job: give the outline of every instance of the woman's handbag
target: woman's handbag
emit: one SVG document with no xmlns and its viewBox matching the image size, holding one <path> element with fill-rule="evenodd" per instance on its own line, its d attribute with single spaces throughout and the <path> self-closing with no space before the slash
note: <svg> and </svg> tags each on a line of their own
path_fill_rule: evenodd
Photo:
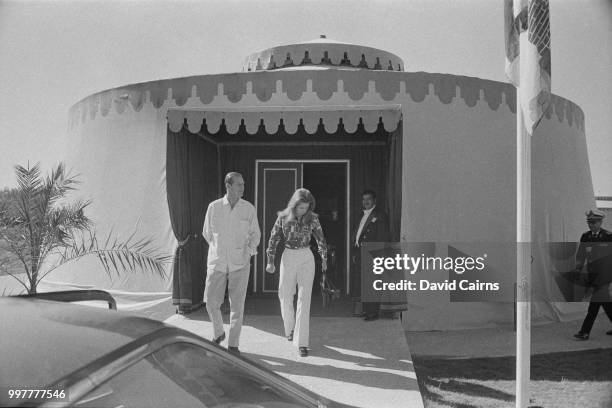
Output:
<svg viewBox="0 0 612 408">
<path fill-rule="evenodd" d="M 329 278 L 325 272 L 321 276 L 320 287 L 321 285 L 322 300 L 324 308 L 331 304 L 332 300 L 340 298 L 340 290 L 336 288 L 335 284 Z"/>
<path fill-rule="evenodd" d="M 324 308 L 331 304 L 332 300 L 340 298 L 340 289 L 338 289 L 328 275 L 330 274 L 334 274 L 337 263 L 335 247 L 332 245 L 328 245 L 328 271 L 321 274 L 321 278 L 320 285 L 321 289 L 323 306 Z"/>
</svg>

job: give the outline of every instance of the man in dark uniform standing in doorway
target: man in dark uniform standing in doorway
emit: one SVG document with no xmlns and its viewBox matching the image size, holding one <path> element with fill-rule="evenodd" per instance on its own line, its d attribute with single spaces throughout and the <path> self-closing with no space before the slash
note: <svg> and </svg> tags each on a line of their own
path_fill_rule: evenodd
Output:
<svg viewBox="0 0 612 408">
<path fill-rule="evenodd" d="M 351 243 L 352 249 L 352 263 L 353 269 L 352 280 L 354 283 L 352 287 L 353 296 L 361 296 L 361 246 L 366 242 L 387 242 L 389 238 L 388 216 L 384 211 L 376 206 L 376 193 L 372 190 L 365 190 L 362 194 L 362 212 L 356 223 Z M 363 302 L 363 312 L 358 315 L 364 316 L 366 321 L 377 320 L 380 307 L 380 302 Z"/>
<path fill-rule="evenodd" d="M 580 340 L 587 340 L 601 306 L 612 323 L 612 299 L 610 295 L 610 284 L 612 280 L 612 233 L 600 227 L 606 214 L 598 210 L 588 210 L 586 214 L 589 231 L 582 234 L 576 257 L 576 271 L 581 272 L 586 263 L 587 271 L 587 285 L 593 287 L 593 293 L 588 307 L 588 311 L 580 330 L 574 337 Z M 612 329 L 605 334 L 612 335 Z"/>
</svg>

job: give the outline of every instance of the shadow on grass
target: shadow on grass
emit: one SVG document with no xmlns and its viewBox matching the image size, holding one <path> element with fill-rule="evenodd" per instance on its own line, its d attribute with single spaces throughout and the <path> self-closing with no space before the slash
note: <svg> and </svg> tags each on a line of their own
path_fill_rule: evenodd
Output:
<svg viewBox="0 0 612 408">
<path fill-rule="evenodd" d="M 506 403 L 514 401 L 514 395 L 491 387 L 475 383 L 485 381 L 515 381 L 515 356 L 461 359 L 436 356 L 414 355 L 413 360 L 419 386 L 424 398 L 431 401 L 449 405 L 456 408 L 472 408 L 477 406 L 469 404 L 447 401 L 437 390 L 465 395 L 491 399 Z M 565 381 L 588 382 L 612 382 L 612 349 L 594 349 L 570 352 L 559 352 L 534 355 L 531 358 L 531 380 L 558 382 Z"/>
</svg>

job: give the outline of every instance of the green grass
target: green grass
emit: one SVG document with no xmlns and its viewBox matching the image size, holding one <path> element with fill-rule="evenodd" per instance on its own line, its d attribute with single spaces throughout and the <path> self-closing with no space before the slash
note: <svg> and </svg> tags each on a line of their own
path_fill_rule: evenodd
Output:
<svg viewBox="0 0 612 408">
<path fill-rule="evenodd" d="M 414 365 L 426 408 L 488 408 L 515 407 L 515 357 L 448 358 L 433 356 L 425 356 L 413 355 Z M 608 408 L 612 406 L 612 348 L 608 348 L 533 355 L 531 361 L 531 374 L 530 395 L 532 399 L 530 406 L 552 408 L 573 408 L 577 407 L 594 408 Z"/>
</svg>

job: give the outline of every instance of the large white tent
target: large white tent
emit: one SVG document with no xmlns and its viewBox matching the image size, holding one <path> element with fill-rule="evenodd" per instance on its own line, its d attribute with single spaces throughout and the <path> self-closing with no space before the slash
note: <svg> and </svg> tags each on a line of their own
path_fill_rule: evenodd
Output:
<svg viewBox="0 0 612 408">
<path fill-rule="evenodd" d="M 164 252 L 173 253 L 177 250 L 177 229 L 172 220 L 166 167 L 183 161 L 178 149 L 169 149 L 171 138 L 196 138 L 206 144 L 200 157 L 207 186 L 203 194 L 208 200 L 222 195 L 221 177 L 226 170 L 239 167 L 247 182 L 245 198 L 257 205 L 264 232 L 265 204 L 270 203 L 263 195 L 268 170 L 287 164 L 293 173 L 302 175 L 291 187 L 301 185 L 307 164 L 337 163 L 345 167 L 341 184 L 343 228 L 338 247 L 347 244 L 356 215 L 361 189 L 376 188 L 390 214 L 396 240 L 407 242 L 515 242 L 516 149 L 515 88 L 509 84 L 472 77 L 422 72 L 404 72 L 402 59 L 387 51 L 324 39 L 272 48 L 248 56 L 241 72 L 150 81 L 107 90 L 88 96 L 70 109 L 65 162 L 82 176 L 78 195 L 93 200 L 88 213 L 102 235 L 110 230 L 127 237 L 136 227 L 139 235 L 153 237 Z M 583 112 L 575 103 L 553 95 L 553 106 L 533 136 L 533 241 L 576 241 L 584 228 L 582 213 L 595 204 L 585 141 Z M 144 308 L 158 302 L 170 302 L 173 271 L 169 268 L 167 277 L 137 274 L 110 279 L 93 259 L 56 271 L 45 280 L 46 287 L 94 287 L 112 290 L 124 308 Z M 407 298 L 406 329 L 421 330 L 478 327 L 512 322 L 512 304 L 451 303 L 445 293 L 434 296 Z M 548 287 L 550 297 L 534 307 L 535 316 L 544 320 L 570 319 L 583 307 L 579 304 L 551 302 L 558 288 Z M 258 258 L 253 266 L 250 293 L 274 293 L 273 282 L 267 282 Z M 349 271 L 347 249 L 343 253 L 341 287 L 349 293 L 356 273 Z M 543 250 L 535 250 L 534 273 L 551 270 L 551 262 Z"/>
</svg>

